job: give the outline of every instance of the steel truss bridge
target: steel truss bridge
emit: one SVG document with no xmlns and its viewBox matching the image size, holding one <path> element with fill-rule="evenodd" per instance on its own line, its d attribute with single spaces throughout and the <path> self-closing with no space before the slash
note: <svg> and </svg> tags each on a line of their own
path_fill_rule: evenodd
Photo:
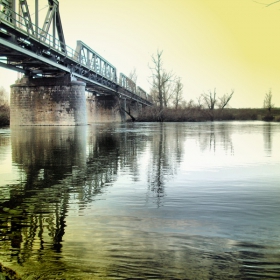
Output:
<svg viewBox="0 0 280 280">
<path fill-rule="evenodd" d="M 59 4 L 58 0 L 48 0 L 48 8 L 42 28 L 39 27 L 39 0 L 35 0 L 35 21 L 33 23 L 27 0 L 11 0 L 0 0 L 0 66 L 23 73 L 33 78 L 48 77 L 58 77 L 63 76 L 67 73 L 76 78 L 86 83 L 86 90 L 98 95 L 113 95 L 135 101 L 148 106 L 152 106 L 152 99 L 148 94 L 125 75 L 121 73 L 117 79 L 117 69 L 105 59 L 81 41 L 77 41 L 77 45 L 75 50 L 66 45 L 59 10 Z"/>
</svg>

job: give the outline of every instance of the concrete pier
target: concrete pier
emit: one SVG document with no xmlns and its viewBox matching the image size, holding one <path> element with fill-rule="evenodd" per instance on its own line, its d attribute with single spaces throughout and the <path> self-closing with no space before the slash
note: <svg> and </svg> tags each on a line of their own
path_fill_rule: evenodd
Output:
<svg viewBox="0 0 280 280">
<path fill-rule="evenodd" d="M 94 95 L 89 92 L 88 92 L 86 97 L 87 111 L 87 116 L 88 122 L 89 124 L 93 123 L 114 122 L 118 122 L 125 121 L 125 117 L 120 110 L 120 99 L 116 96 L 102 96 Z"/>
<path fill-rule="evenodd" d="M 70 74 L 63 77 L 53 78 L 31 78 L 26 76 L 11 86 L 10 105 L 10 126 L 70 126 L 83 125 L 95 123 L 114 122 L 123 122 L 129 120 L 134 120 L 138 115 L 141 110 L 139 103 L 125 97 L 121 94 L 104 95 L 96 93 L 86 92 L 85 89 L 86 83 L 71 79 Z"/>
<path fill-rule="evenodd" d="M 28 77 L 24 77 L 17 83 L 11 86 L 10 107 L 10 126 L 33 125 L 67 125 L 71 126 L 78 125 L 83 125 L 87 124 L 87 116 L 85 92 L 85 83 L 73 80 L 68 74 L 67 76 L 56 78 L 41 78 L 33 79 Z"/>
<path fill-rule="evenodd" d="M 131 117 L 137 118 L 139 111 L 139 107 L 137 102 L 132 102 L 122 97 L 116 96 L 110 95 L 112 96 L 99 95 L 101 96 L 90 94 L 92 93 L 87 93 L 86 101 L 87 105 L 87 118 L 89 124 L 93 123 L 116 122 L 124 122 L 132 119 Z"/>
</svg>

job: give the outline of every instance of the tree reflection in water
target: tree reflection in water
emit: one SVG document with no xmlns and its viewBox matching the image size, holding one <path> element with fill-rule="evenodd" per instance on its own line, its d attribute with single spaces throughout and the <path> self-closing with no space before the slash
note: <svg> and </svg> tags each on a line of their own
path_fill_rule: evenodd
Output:
<svg viewBox="0 0 280 280">
<path fill-rule="evenodd" d="M 275 124 L 269 123 L 268 121 L 263 127 L 263 131 L 264 145 L 264 149 L 266 152 L 267 156 L 271 156 L 272 150 L 272 134 L 274 127 Z"/>
<path fill-rule="evenodd" d="M 225 123 L 211 123 L 205 126 L 198 126 L 198 130 L 195 134 L 199 140 L 201 151 L 205 151 L 207 150 L 212 151 L 215 153 L 217 144 L 218 142 L 219 148 L 221 143 L 222 143 L 223 149 L 225 152 L 229 152 L 230 154 L 234 154 L 234 149 L 231 137 L 231 133 L 232 127 Z"/>
<path fill-rule="evenodd" d="M 183 155 L 184 136 L 185 131 L 178 125 L 167 128 L 165 123 L 160 123 L 157 131 L 154 135 L 151 145 L 151 153 L 152 157 L 148 173 L 148 181 L 149 189 L 154 195 L 154 199 L 157 206 L 158 207 L 162 206 L 165 193 L 165 184 L 172 179 L 173 176 L 176 175 L 177 169 L 180 164 L 181 159 Z"/>
</svg>

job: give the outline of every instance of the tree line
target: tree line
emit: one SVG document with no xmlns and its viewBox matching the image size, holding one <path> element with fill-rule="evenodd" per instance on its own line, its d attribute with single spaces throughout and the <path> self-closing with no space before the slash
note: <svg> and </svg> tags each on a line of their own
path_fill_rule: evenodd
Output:
<svg viewBox="0 0 280 280">
<path fill-rule="evenodd" d="M 172 120 L 176 121 L 180 120 L 185 121 L 192 120 L 190 121 L 221 120 L 236 119 L 236 116 L 230 116 L 224 112 L 224 108 L 229 108 L 229 103 L 233 97 L 234 93 L 234 88 L 229 92 L 219 95 L 217 94 L 216 89 L 210 90 L 206 93 L 204 92 L 195 100 L 192 99 L 187 102 L 184 98 L 183 91 L 184 87 L 181 78 L 176 75 L 171 71 L 167 71 L 164 67 L 163 60 L 163 51 L 158 51 L 151 56 L 151 64 L 150 69 L 152 74 L 150 80 L 151 87 L 150 94 L 152 96 L 154 104 L 153 108 L 147 108 L 139 119 L 144 120 L 159 121 Z M 272 102 L 272 95 L 271 90 L 265 94 L 263 108 L 266 109 L 262 114 L 261 119 L 270 121 L 275 119 L 272 113 L 274 106 Z M 133 69 L 129 76 L 136 83 L 137 76 L 136 69 Z M 257 118 L 252 116 L 248 119 L 255 119 Z M 191 116 L 196 114 L 196 119 Z M 243 113 L 241 118 L 243 119 L 244 115 Z M 180 112 L 181 116 L 177 116 Z M 181 115 L 185 113 L 185 117 Z"/>
<path fill-rule="evenodd" d="M 152 67 L 150 67 L 152 74 L 152 83 L 151 94 L 153 97 L 155 103 L 161 111 L 171 105 L 176 109 L 180 107 L 186 107 L 186 105 L 193 105 L 195 101 L 191 100 L 188 103 L 184 100 L 183 95 L 183 85 L 180 77 L 176 76 L 173 72 L 164 70 L 162 57 L 163 51 L 157 51 L 156 55 L 152 55 Z M 197 104 L 199 106 L 205 106 L 210 110 L 214 110 L 216 106 L 220 108 L 225 108 L 233 96 L 234 90 L 232 90 L 230 94 L 225 94 L 219 97 L 218 97 L 216 93 L 216 88 L 214 91 L 210 91 L 207 93 L 200 94 L 202 95 L 198 97 Z"/>
<path fill-rule="evenodd" d="M 151 56 L 151 63 L 150 70 L 152 75 L 150 81 L 151 87 L 150 94 L 153 98 L 154 106 L 150 108 L 143 109 L 138 119 L 140 121 L 204 121 L 246 119 L 250 120 L 259 119 L 267 121 L 280 120 L 280 114 L 279 110 L 275 110 L 275 106 L 272 100 L 272 93 L 271 89 L 265 94 L 263 104 L 264 112 L 258 113 L 259 117 L 254 113 L 250 113 L 244 114 L 244 110 L 240 110 L 241 114 L 237 115 L 234 110 L 224 112 L 224 109 L 229 107 L 229 103 L 234 94 L 233 88 L 230 92 L 218 95 L 215 89 L 203 93 L 194 100 L 185 101 L 183 93 L 184 87 L 180 76 L 175 75 L 172 71 L 168 71 L 164 68 L 163 59 L 163 51 L 158 50 L 155 54 Z M 10 112 L 9 108 L 8 95 L 7 91 L 2 87 L 0 87 L 0 126 L 9 125 L 9 116 Z M 129 78 L 136 83 L 137 81 L 137 73 L 135 68 L 129 73 Z"/>
</svg>

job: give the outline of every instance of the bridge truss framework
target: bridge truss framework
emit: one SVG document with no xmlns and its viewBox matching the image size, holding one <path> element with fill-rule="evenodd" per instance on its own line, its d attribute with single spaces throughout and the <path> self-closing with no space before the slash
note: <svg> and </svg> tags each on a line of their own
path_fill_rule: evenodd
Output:
<svg viewBox="0 0 280 280">
<path fill-rule="evenodd" d="M 66 45 L 65 42 L 59 10 L 59 4 L 57 0 L 48 0 L 48 10 L 42 28 L 39 27 L 39 21 L 38 0 L 35 0 L 35 24 L 33 24 L 29 10 L 27 0 L 19 0 L 19 5 L 18 12 L 16 12 L 16 0 L 0 0 L 0 67 L 4 67 L 24 74 L 34 78 L 47 77 L 57 77 L 64 76 L 66 73 L 86 83 L 86 90 L 98 95 L 114 95 L 134 101 L 138 102 L 144 105 L 151 106 L 153 101 L 149 95 L 124 74 L 120 73 L 119 82 L 117 79 L 117 69 L 105 59 L 81 41 L 77 41 L 77 45 L 75 50 Z"/>
</svg>

